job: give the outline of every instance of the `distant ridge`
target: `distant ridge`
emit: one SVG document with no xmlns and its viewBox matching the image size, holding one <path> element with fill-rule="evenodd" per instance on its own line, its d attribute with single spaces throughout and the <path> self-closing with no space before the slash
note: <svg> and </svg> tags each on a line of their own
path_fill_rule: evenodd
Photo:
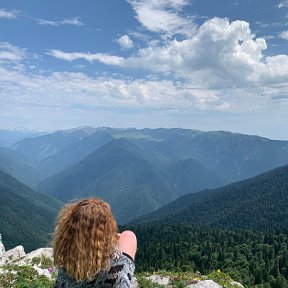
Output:
<svg viewBox="0 0 288 288">
<path fill-rule="evenodd" d="M 216 228 L 243 229 L 252 229 L 270 231 L 288 231 L 288 165 L 286 165 L 250 179 L 228 185 L 217 189 L 202 191 L 198 193 L 185 195 L 154 212 L 141 218 L 135 220 L 134 223 L 138 223 L 158 221 L 162 223 L 173 223 L 192 224 L 200 226 Z"/>
<path fill-rule="evenodd" d="M 271 140 L 261 137 L 221 131 L 217 131 L 205 132 L 197 130 L 177 128 L 166 129 L 162 128 L 154 129 L 140 129 L 130 128 L 124 129 L 104 127 L 94 128 L 89 126 L 59 131 L 32 139 L 26 139 L 15 144 L 12 148 L 23 155 L 32 162 L 39 173 L 49 177 L 60 172 L 69 167 L 78 163 L 91 153 L 102 146 L 115 139 L 124 138 L 134 143 L 144 151 L 146 151 L 145 158 L 151 161 L 158 165 L 168 165 L 183 159 L 194 159 L 214 173 L 225 183 L 230 183 L 249 178 L 283 165 L 288 164 L 288 141 L 281 141 Z"/>
</svg>

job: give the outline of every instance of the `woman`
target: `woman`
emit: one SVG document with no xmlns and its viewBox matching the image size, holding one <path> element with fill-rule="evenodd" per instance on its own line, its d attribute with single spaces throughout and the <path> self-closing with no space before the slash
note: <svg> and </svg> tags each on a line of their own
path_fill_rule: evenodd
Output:
<svg viewBox="0 0 288 288">
<path fill-rule="evenodd" d="M 112 213 L 109 205 L 105 202 L 97 198 L 88 198 L 75 203 L 67 204 L 59 215 L 57 224 L 55 230 L 55 234 L 53 246 L 54 250 L 54 262 L 59 270 L 54 288 L 86 288 L 90 287 L 117 288 L 127 288 L 131 287 L 131 281 L 135 269 L 134 260 L 137 248 L 137 240 L 135 234 L 130 231 L 125 231 L 120 234 L 117 233 L 117 225 Z"/>
</svg>

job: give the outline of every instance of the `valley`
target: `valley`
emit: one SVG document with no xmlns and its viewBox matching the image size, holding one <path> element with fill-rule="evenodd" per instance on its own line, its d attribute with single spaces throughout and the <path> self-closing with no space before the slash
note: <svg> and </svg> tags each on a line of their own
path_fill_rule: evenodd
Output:
<svg viewBox="0 0 288 288">
<path fill-rule="evenodd" d="M 133 229 L 139 238 L 139 251 L 137 261 L 139 272 L 164 270 L 177 271 L 198 271 L 207 274 L 220 269 L 248 287 L 286 287 L 288 275 L 286 269 L 288 258 L 287 246 L 288 216 L 286 207 L 288 202 L 288 141 L 278 141 L 260 137 L 220 131 L 208 132 L 186 129 L 126 129 L 80 127 L 24 139 L 0 148 L 0 173 L 1 233 L 8 249 L 20 244 L 30 251 L 41 246 L 49 246 L 57 213 L 65 203 L 85 197 L 99 197 L 109 203 L 121 229 Z"/>
</svg>

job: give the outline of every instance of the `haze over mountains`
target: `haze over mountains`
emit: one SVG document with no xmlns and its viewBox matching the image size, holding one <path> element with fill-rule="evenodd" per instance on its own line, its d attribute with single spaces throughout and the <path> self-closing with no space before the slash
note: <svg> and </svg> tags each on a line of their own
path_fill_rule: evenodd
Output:
<svg viewBox="0 0 288 288">
<path fill-rule="evenodd" d="M 24 128 L 20 128 L 18 129 L 0 129 L 0 147 L 9 147 L 13 144 L 24 139 L 25 138 L 31 138 L 47 134 L 47 132 L 35 130 L 28 130 Z"/>
<path fill-rule="evenodd" d="M 181 196 L 209 188 L 215 188 L 230 183 L 252 177 L 288 163 L 288 141 L 275 141 L 260 137 L 227 132 L 205 132 L 187 129 L 123 129 L 81 127 L 73 129 L 60 131 L 34 138 L 28 138 L 16 143 L 10 147 L 11 153 L 19 153 L 27 160 L 27 164 L 31 169 L 25 169 L 26 177 L 30 179 L 30 186 L 35 187 L 40 191 L 54 196 L 65 202 L 76 198 L 91 196 L 98 196 L 109 202 L 118 221 L 123 224 L 132 220 L 137 217 L 153 211 L 174 200 Z M 14 168 L 7 172 L 21 180 Z"/>
<path fill-rule="evenodd" d="M 288 231 L 288 212 L 287 208 L 288 198 L 288 165 L 281 167 L 252 178 L 231 184 L 220 188 L 203 191 L 183 196 L 152 213 L 135 220 L 135 223 L 152 222 L 157 221 L 161 223 L 182 224 L 193 224 L 202 227 L 229 229 L 253 229 L 263 231 Z"/>
</svg>

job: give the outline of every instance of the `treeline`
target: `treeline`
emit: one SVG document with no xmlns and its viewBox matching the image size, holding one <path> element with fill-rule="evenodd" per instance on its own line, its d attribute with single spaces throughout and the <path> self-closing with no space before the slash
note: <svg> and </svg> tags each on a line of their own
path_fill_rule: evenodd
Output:
<svg viewBox="0 0 288 288">
<path fill-rule="evenodd" d="M 138 251 L 136 261 L 137 272 L 164 270 L 175 271 L 198 271 L 203 274 L 207 274 L 218 269 L 230 275 L 233 279 L 242 283 L 247 287 L 254 287 L 277 288 L 288 287 L 288 233 L 268 233 L 245 230 L 247 231 L 241 231 L 219 230 L 206 229 L 188 225 L 159 224 L 151 225 L 147 225 L 128 227 L 137 233 L 138 241 Z"/>
</svg>

